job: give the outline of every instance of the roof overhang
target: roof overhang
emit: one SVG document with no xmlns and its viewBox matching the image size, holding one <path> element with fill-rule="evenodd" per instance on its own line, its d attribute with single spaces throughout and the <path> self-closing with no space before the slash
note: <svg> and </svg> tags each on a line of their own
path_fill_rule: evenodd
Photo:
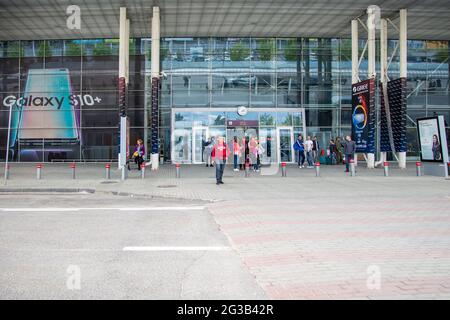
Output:
<svg viewBox="0 0 450 320">
<path fill-rule="evenodd" d="M 130 22 L 130 37 L 150 37 L 152 7 L 158 5 L 161 10 L 161 37 L 318 37 L 333 38 L 337 37 L 350 38 L 350 21 L 359 16 L 364 22 L 366 9 L 370 5 L 378 5 L 381 9 L 381 16 L 389 18 L 395 22 L 398 17 L 398 10 L 404 8 L 408 9 L 408 38 L 426 40 L 450 40 L 450 0 L 444 0 L 232 0 L 193 0 L 189 1 L 173 0 L 131 0 L 127 1 L 113 0 L 0 0 L 0 40 L 74 39 L 87 38 L 119 38 L 119 7 L 127 6 Z M 78 5 L 81 10 L 81 30 L 70 30 L 66 24 L 67 17 L 66 10 L 69 5 Z M 396 30 L 390 27 L 389 38 L 397 38 Z M 363 28 L 360 33 L 363 38 Z"/>
</svg>

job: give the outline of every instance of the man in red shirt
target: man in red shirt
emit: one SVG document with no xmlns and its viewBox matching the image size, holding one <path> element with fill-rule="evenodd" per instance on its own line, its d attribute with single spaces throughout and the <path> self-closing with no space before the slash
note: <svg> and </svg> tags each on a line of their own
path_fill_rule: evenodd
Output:
<svg viewBox="0 0 450 320">
<path fill-rule="evenodd" d="M 223 179 L 223 174 L 227 158 L 229 154 L 229 150 L 228 147 L 224 141 L 223 137 L 219 136 L 217 139 L 215 144 L 212 150 L 212 159 L 215 165 L 216 169 L 216 185 L 223 184 L 222 177 Z"/>
</svg>

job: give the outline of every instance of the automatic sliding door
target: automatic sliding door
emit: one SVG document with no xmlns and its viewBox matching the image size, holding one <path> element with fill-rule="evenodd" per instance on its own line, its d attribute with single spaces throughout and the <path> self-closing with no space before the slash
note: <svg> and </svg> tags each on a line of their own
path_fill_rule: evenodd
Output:
<svg viewBox="0 0 450 320">
<path fill-rule="evenodd" d="M 204 155 L 205 143 L 207 142 L 208 136 L 208 128 L 204 127 L 194 127 L 193 130 L 193 141 L 192 139 L 193 144 L 192 148 L 193 152 L 193 159 L 192 159 L 194 164 L 200 164 L 205 162 Z"/>
<path fill-rule="evenodd" d="M 279 143 L 278 144 L 279 161 L 282 162 L 293 162 L 293 129 L 291 128 L 285 128 L 279 127 L 278 130 Z"/>
</svg>

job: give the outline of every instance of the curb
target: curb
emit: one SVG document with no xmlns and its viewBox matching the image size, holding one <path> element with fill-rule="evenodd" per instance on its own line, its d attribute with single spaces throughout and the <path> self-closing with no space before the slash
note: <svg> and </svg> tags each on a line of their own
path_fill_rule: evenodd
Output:
<svg viewBox="0 0 450 320">
<path fill-rule="evenodd" d="M 144 194 L 139 194 L 127 192 L 117 191 L 109 191 L 99 190 L 88 188 L 24 188 L 8 188 L 0 187 L 0 193 L 87 193 L 92 194 L 97 193 L 107 194 L 116 196 L 131 197 L 137 197 L 153 199 L 161 199 L 185 201 L 200 201 L 212 203 L 220 202 L 220 200 L 185 198 L 173 196 L 158 195 Z"/>
<path fill-rule="evenodd" d="M 0 187 L 0 194 L 1 192 L 10 193 L 34 193 L 36 192 L 41 193 L 45 192 L 60 193 L 91 193 L 91 194 L 95 193 L 95 189 L 85 188 L 6 188 Z"/>
</svg>

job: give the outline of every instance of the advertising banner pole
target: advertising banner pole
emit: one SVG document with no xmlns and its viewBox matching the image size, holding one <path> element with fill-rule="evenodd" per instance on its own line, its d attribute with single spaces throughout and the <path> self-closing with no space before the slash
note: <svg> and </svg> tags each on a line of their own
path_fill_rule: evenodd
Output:
<svg viewBox="0 0 450 320">
<path fill-rule="evenodd" d="M 9 115 L 8 125 L 7 142 L 6 156 L 5 165 L 4 184 L 6 185 L 7 183 L 9 167 L 8 166 L 9 155 L 10 139 L 11 126 L 12 110 L 12 104 L 10 104 Z"/>
<path fill-rule="evenodd" d="M 151 84 L 152 88 L 151 107 L 151 166 L 152 170 L 157 170 L 159 166 L 159 136 L 158 132 L 159 126 L 159 97 L 160 75 L 160 10 L 158 6 L 153 7 L 152 26 L 151 30 L 152 36 L 151 65 Z"/>
</svg>

